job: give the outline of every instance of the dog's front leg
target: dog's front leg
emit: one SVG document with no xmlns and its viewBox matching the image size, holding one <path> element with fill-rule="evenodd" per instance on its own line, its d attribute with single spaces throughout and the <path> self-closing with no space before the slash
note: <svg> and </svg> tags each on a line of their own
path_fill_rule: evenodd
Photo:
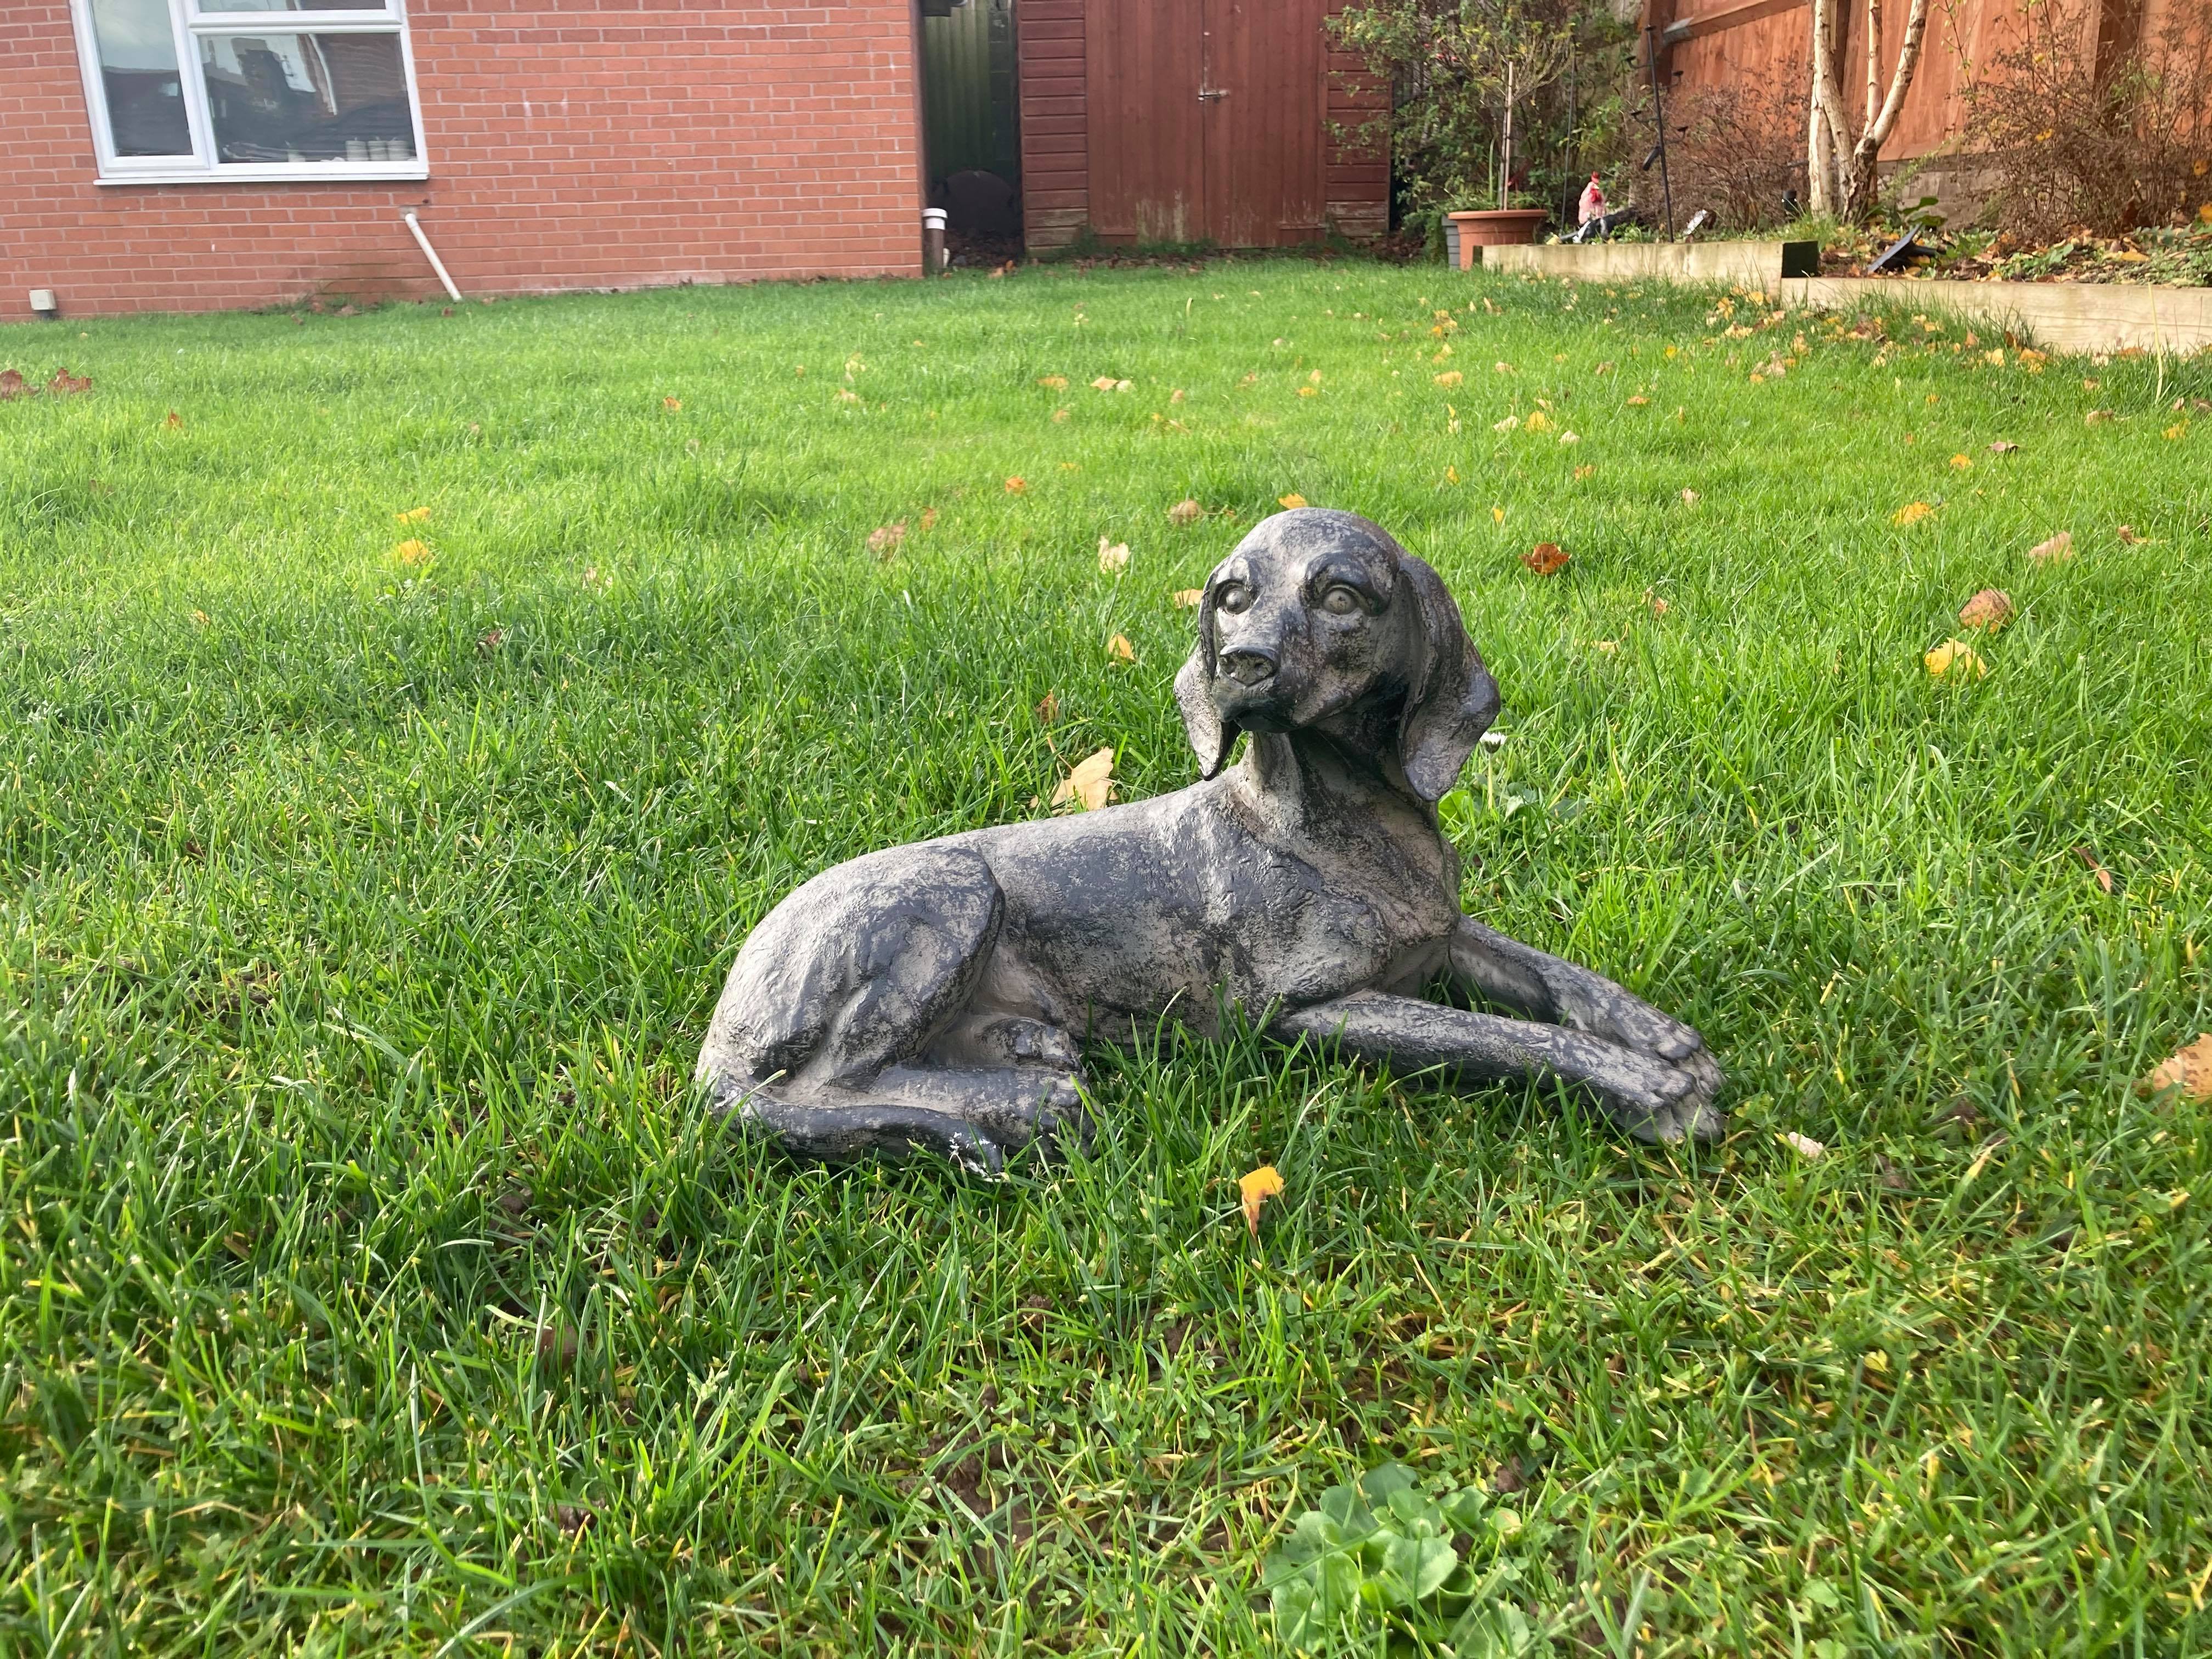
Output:
<svg viewBox="0 0 2212 1659">
<path fill-rule="evenodd" d="M 1601 975 L 1520 942 L 1468 918 L 1462 918 L 1451 941 L 1450 959 L 1455 975 L 1485 998 L 1533 1019 L 1558 1024 L 1654 1057 L 1692 1073 L 1709 1099 L 1717 1090 L 1723 1076 L 1699 1033 Z"/>
<path fill-rule="evenodd" d="M 1592 1099 L 1622 1128 L 1641 1140 L 1674 1142 L 1688 1135 L 1708 1140 L 1719 1135 L 1722 1121 L 1710 1104 L 1711 1090 L 1692 1069 L 1560 1024 L 1518 1020 L 1376 992 L 1362 992 L 1278 1017 L 1271 1030 L 1283 1036 L 1305 1036 L 1407 1073 L 1443 1066 L 1470 1080 L 1558 1078 Z"/>
</svg>

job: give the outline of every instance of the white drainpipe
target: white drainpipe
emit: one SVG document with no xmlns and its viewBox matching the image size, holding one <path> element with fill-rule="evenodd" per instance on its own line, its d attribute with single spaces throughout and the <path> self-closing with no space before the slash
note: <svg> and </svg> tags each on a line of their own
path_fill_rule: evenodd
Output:
<svg viewBox="0 0 2212 1659">
<path fill-rule="evenodd" d="M 462 296 L 441 260 L 421 226 L 415 210 L 408 210 L 403 215 L 404 220 L 428 261 L 450 298 L 456 302 L 462 301 Z"/>
</svg>

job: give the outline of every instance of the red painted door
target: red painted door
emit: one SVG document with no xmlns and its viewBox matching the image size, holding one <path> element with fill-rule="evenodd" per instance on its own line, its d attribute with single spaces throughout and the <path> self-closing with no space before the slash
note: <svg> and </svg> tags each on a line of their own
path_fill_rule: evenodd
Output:
<svg viewBox="0 0 2212 1659">
<path fill-rule="evenodd" d="M 1326 0 L 1200 0 L 1205 15 L 1206 195 L 1208 236 L 1224 247 L 1267 246 L 1316 241 L 1323 231 L 1325 89 L 1322 22 Z"/>
<path fill-rule="evenodd" d="M 1248 248 L 1317 240 L 1324 223 L 1325 60 L 1322 23 L 1328 0 L 1088 0 L 1085 26 L 1091 221 L 1095 231 L 1108 242 L 1212 242 Z"/>
<path fill-rule="evenodd" d="M 1203 43 L 1200 0 L 1089 0 L 1085 14 L 1091 223 L 1097 234 L 1111 242 L 1190 242 L 1206 237 L 1202 106 L 1198 98 Z"/>
</svg>

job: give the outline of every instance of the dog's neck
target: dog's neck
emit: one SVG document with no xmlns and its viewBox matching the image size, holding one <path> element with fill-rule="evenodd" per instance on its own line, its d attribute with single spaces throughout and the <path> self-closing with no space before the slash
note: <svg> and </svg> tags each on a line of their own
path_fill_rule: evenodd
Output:
<svg viewBox="0 0 2212 1659">
<path fill-rule="evenodd" d="M 1237 771 L 1252 807 L 1286 830 L 1303 835 L 1339 836 L 1350 825 L 1364 840 L 1382 835 L 1406 854 L 1440 842 L 1435 809 L 1413 791 L 1395 760 L 1395 722 L 1364 708 L 1290 732 L 1251 732 Z"/>
</svg>

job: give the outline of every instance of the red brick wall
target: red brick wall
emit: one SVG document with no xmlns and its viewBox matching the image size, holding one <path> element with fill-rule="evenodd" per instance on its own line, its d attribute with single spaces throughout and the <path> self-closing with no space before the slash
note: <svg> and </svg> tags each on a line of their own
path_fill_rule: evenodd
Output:
<svg viewBox="0 0 2212 1659">
<path fill-rule="evenodd" d="M 319 295 L 430 297 L 438 285 L 398 216 L 411 206 L 465 295 L 804 276 L 919 275 L 921 191 L 912 0 L 703 0 L 684 6 L 629 0 L 411 0 L 408 9 L 431 178 L 400 184 L 100 185 L 67 0 L 11 0 L 0 17 L 0 320 L 28 318 L 27 289 L 53 288 L 67 315 L 289 304 Z"/>
</svg>

